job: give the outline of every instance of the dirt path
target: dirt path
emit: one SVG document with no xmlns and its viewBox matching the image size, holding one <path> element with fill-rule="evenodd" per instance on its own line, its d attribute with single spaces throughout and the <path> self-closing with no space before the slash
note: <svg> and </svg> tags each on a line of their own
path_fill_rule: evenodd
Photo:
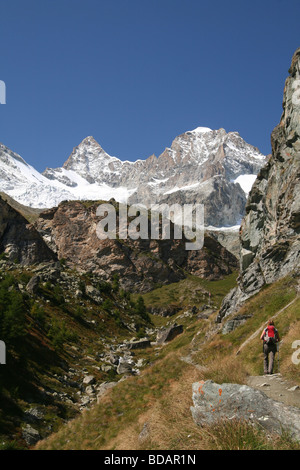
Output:
<svg viewBox="0 0 300 470">
<path fill-rule="evenodd" d="M 250 376 L 247 382 L 247 385 L 262 391 L 269 397 L 275 400 L 283 403 L 290 406 L 294 406 L 300 408 L 300 387 L 289 381 L 283 378 L 279 372 L 278 374 L 267 375 L 257 376 Z"/>
</svg>

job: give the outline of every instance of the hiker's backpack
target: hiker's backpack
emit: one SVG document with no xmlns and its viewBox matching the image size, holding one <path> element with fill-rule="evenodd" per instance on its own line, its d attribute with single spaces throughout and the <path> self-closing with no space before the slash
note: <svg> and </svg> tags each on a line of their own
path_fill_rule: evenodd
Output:
<svg viewBox="0 0 300 470">
<path fill-rule="evenodd" d="M 269 326 L 265 328 L 265 331 L 264 342 L 269 345 L 273 345 L 276 343 L 277 337 L 276 339 L 277 334 L 277 331 L 274 326 Z"/>
</svg>

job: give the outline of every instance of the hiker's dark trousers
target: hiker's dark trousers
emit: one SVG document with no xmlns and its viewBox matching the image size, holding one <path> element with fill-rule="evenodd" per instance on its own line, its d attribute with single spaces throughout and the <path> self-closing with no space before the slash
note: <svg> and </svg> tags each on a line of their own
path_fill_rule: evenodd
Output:
<svg viewBox="0 0 300 470">
<path fill-rule="evenodd" d="M 272 374 L 273 372 L 274 362 L 276 351 L 276 345 L 269 345 L 265 343 L 264 343 L 263 347 L 264 355 L 264 374 Z"/>
</svg>

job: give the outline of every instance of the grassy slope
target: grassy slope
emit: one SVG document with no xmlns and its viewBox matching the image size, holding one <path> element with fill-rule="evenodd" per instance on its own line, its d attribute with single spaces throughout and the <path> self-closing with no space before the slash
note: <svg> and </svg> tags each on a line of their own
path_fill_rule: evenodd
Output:
<svg viewBox="0 0 300 470">
<path fill-rule="evenodd" d="M 24 423 L 24 412 L 30 408 L 42 405 L 46 415 L 41 432 L 42 437 L 47 426 L 56 431 L 65 419 L 70 419 L 77 414 L 77 408 L 45 392 L 69 393 L 73 397 L 78 389 L 68 388 L 58 380 L 71 368 L 75 369 L 74 381 L 82 379 L 82 369 L 94 375 L 98 383 L 115 379 L 112 371 L 104 372 L 98 368 L 97 354 L 105 351 L 105 347 L 117 337 L 119 342 L 132 337 L 133 333 L 123 324 L 135 322 L 141 326 L 141 334 L 144 334 L 143 327 L 149 323 L 135 312 L 133 303 L 124 297 L 123 292 L 117 289 L 113 290 L 113 284 L 109 284 L 108 292 L 101 292 L 103 303 L 99 304 L 87 295 L 75 296 L 73 291 L 69 289 L 68 284 L 87 285 L 91 282 L 88 275 L 80 275 L 67 268 L 61 268 L 69 280 L 64 283 L 62 280 L 54 285 L 50 282 L 40 284 L 37 295 L 29 295 L 24 288 L 34 273 L 27 269 L 11 265 L 9 270 L 11 289 L 15 292 L 22 292 L 24 320 L 24 332 L 14 344 L 5 339 L 7 352 L 6 367 L 1 367 L 0 384 L 0 442 L 9 443 L 13 439 L 17 446 L 23 446 L 21 428 Z M 9 272 L 0 269 L 0 289 Z M 109 308 L 104 305 L 107 300 Z"/>
<path fill-rule="evenodd" d="M 200 306 L 198 305 L 208 304 L 209 300 L 209 292 L 211 293 L 212 303 L 218 308 L 219 308 L 224 297 L 234 285 L 238 274 L 237 272 L 233 272 L 232 274 L 221 280 L 215 281 L 210 281 L 196 277 L 188 274 L 187 278 L 179 282 L 160 287 L 148 293 L 143 295 L 146 306 L 159 307 L 166 307 L 170 305 L 179 306 L 183 308 L 187 308 L 193 305 Z"/>
<path fill-rule="evenodd" d="M 184 333 L 163 347 L 146 350 L 143 354 L 150 365 L 140 376 L 132 377 L 120 383 L 105 395 L 101 403 L 61 428 L 58 432 L 38 444 L 37 449 L 107 449 L 155 450 L 241 449 L 300 449 L 286 437 L 273 436 L 272 440 L 267 439 L 259 430 L 240 423 L 222 424 L 210 429 L 197 427 L 192 419 L 190 409 L 192 402 L 192 382 L 211 379 L 219 383 L 227 382 L 244 383 L 248 375 L 258 374 L 262 372 L 261 342 L 257 338 L 248 344 L 237 357 L 236 353 L 241 344 L 270 317 L 296 297 L 296 279 L 289 277 L 269 286 L 247 302 L 239 313 L 254 314 L 249 320 L 230 334 L 223 335 L 220 330 L 216 332 L 215 313 L 207 319 L 198 319 L 194 316 L 190 317 L 180 317 L 181 312 L 171 318 L 185 325 Z M 186 307 L 196 285 L 213 292 L 213 303 L 218 304 L 222 294 L 234 284 L 234 277 L 222 281 L 208 283 L 190 278 L 175 285 L 163 287 L 145 295 L 145 301 L 149 306 L 153 303 L 167 305 L 170 300 L 175 304 L 181 302 L 184 295 Z M 291 360 L 293 341 L 300 337 L 300 298 L 277 319 L 276 324 L 284 341 L 280 353 L 282 374 L 300 385 L 299 367 L 293 364 Z M 149 432 L 143 440 L 138 437 L 145 425 Z M 192 354 L 193 363 L 199 368 L 182 360 L 182 358 Z M 170 319 L 153 318 L 158 324 L 167 323 Z M 203 292 L 199 290 L 200 298 Z"/>
</svg>

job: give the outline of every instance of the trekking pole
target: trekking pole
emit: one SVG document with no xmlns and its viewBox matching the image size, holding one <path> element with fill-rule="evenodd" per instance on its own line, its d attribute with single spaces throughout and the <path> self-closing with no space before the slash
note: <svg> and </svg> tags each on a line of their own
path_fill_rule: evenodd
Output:
<svg viewBox="0 0 300 470">
<path fill-rule="evenodd" d="M 276 347 L 277 347 L 278 359 L 278 374 L 280 371 L 280 367 L 279 352 L 279 342 L 277 342 Z"/>
</svg>

